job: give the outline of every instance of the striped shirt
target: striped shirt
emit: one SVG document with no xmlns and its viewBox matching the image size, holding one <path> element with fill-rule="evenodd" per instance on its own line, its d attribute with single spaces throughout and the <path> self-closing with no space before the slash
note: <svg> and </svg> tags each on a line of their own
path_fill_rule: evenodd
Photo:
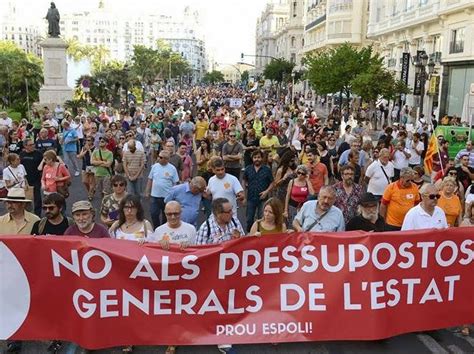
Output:
<svg viewBox="0 0 474 354">
<path fill-rule="evenodd" d="M 134 175 L 144 166 L 145 162 L 145 153 L 140 150 L 136 150 L 133 154 L 132 152 L 127 150 L 123 152 L 123 161 L 124 167 L 126 166 L 129 172 L 129 174 Z M 139 176 L 138 177 L 142 177 L 142 174 Z"/>
<path fill-rule="evenodd" d="M 245 236 L 245 233 L 240 222 L 237 218 L 233 217 L 231 221 L 223 229 L 218 225 L 214 215 L 212 215 L 202 224 L 197 233 L 196 242 L 197 245 L 214 244 L 223 242 L 228 241 L 232 239 L 233 232 L 236 228 L 239 231 L 241 236 Z"/>
</svg>

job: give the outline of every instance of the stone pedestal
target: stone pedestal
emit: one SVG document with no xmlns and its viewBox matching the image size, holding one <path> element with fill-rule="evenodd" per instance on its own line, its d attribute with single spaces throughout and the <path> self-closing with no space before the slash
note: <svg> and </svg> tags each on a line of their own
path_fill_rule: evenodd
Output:
<svg viewBox="0 0 474 354">
<path fill-rule="evenodd" d="M 53 107 L 58 104 L 63 105 L 65 101 L 73 99 L 73 90 L 67 84 L 67 63 L 66 50 L 68 46 L 64 40 L 60 38 L 48 38 L 40 44 L 43 50 L 44 72 L 44 85 L 40 88 L 39 95 L 40 104 L 44 106 Z"/>
</svg>

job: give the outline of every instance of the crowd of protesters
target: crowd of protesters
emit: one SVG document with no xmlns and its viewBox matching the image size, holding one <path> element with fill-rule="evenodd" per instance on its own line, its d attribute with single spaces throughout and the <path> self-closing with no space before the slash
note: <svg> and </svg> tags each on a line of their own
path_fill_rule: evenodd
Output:
<svg viewBox="0 0 474 354">
<path fill-rule="evenodd" d="M 198 87 L 170 92 L 161 91 L 152 99 L 117 109 L 103 102 L 91 111 L 80 108 L 76 116 L 58 106 L 52 111 L 46 108 L 36 111 L 31 121 L 13 122 L 4 112 L 0 113 L 0 148 L 3 153 L 3 196 L 8 212 L 0 219 L 0 234 L 77 235 L 160 243 L 165 250 L 172 244 L 186 246 L 219 243 L 244 236 L 306 231 L 327 232 L 342 232 L 346 230 L 388 231 L 474 226 L 474 152 L 471 141 L 451 160 L 448 154 L 448 143 L 442 135 L 436 137 L 439 150 L 433 157 L 432 172 L 422 167 L 434 126 L 422 119 L 374 128 L 367 110 L 334 106 L 327 117 L 320 119 L 311 104 L 297 98 L 292 104 L 279 100 L 269 99 L 234 88 Z M 70 185 L 83 183 L 88 199 L 71 203 L 72 219 L 65 214 Z M 150 220 L 146 218 L 142 197 L 150 198 Z M 100 197 L 100 209 L 96 215 L 92 202 Z M 21 342 L 9 342 L 9 350 L 15 351 Z M 230 344 L 219 348 L 225 353 L 234 350 Z M 170 344 L 166 353 L 173 354 L 177 349 Z M 59 344 L 55 341 L 50 346 L 55 351 Z M 470 329 L 466 326 L 462 330 L 467 336 Z"/>
</svg>

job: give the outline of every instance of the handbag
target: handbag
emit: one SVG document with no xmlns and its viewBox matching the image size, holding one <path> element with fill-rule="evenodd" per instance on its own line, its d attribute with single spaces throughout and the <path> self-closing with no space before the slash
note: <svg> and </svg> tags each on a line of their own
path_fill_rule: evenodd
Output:
<svg viewBox="0 0 474 354">
<path fill-rule="evenodd" d="M 69 186 L 71 185 L 71 181 L 69 180 L 66 181 L 62 183 L 64 184 L 60 185 L 56 185 L 56 187 L 57 193 L 58 193 L 64 197 L 66 200 L 69 196 Z M 58 164 L 58 166 L 56 176 L 58 176 L 59 171 L 61 164 Z M 63 177 L 65 176 L 61 176 L 59 177 Z"/>
</svg>

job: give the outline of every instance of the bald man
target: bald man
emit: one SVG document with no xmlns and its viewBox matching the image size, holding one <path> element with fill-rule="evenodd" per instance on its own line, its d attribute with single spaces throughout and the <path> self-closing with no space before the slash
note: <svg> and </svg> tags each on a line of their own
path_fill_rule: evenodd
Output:
<svg viewBox="0 0 474 354">
<path fill-rule="evenodd" d="M 178 244 L 183 248 L 189 245 L 195 244 L 196 238 L 196 230 L 194 226 L 181 220 L 181 215 L 182 211 L 180 203 L 176 201 L 171 201 L 165 204 L 165 214 L 167 218 L 167 222 L 161 226 L 157 227 L 151 239 L 151 242 L 159 242 L 164 249 L 169 249 L 170 243 Z"/>
</svg>

